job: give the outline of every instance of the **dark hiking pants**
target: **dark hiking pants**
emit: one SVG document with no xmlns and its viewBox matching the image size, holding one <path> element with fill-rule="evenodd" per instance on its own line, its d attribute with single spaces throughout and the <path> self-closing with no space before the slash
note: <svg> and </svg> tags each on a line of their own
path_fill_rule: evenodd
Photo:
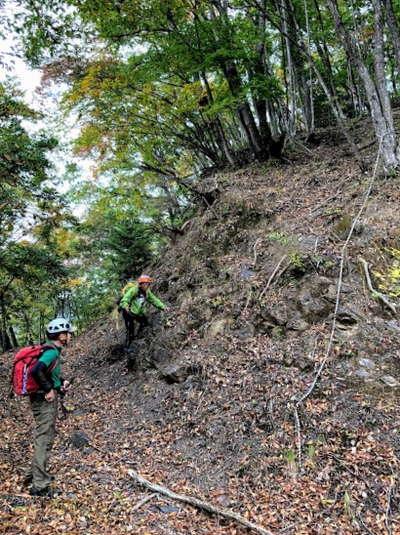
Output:
<svg viewBox="0 0 400 535">
<path fill-rule="evenodd" d="M 26 472 L 26 478 L 32 478 L 32 486 L 39 490 L 41 490 L 49 486 L 51 482 L 51 476 L 47 471 L 47 465 L 51 449 L 53 445 L 55 434 L 55 427 L 57 416 L 58 401 L 56 392 L 56 399 L 51 402 L 46 401 L 43 394 L 35 394 L 30 396 L 31 406 L 35 422 L 34 447 L 34 453 L 30 469 Z"/>
<path fill-rule="evenodd" d="M 126 345 L 129 347 L 131 343 L 142 331 L 146 327 L 150 326 L 147 316 L 143 315 L 138 315 L 127 312 L 123 308 L 122 313 L 125 324 L 126 330 Z M 135 335 L 135 323 L 138 323 L 138 329 Z"/>
</svg>

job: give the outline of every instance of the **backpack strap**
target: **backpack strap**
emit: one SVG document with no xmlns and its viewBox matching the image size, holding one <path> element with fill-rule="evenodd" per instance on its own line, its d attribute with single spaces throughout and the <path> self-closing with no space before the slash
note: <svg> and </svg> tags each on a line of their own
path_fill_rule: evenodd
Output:
<svg viewBox="0 0 400 535">
<path fill-rule="evenodd" d="M 38 357 L 38 361 L 43 354 L 43 353 L 49 349 L 54 349 L 58 351 L 58 346 L 55 344 L 50 343 L 46 344 L 42 344 L 42 352 L 39 358 Z M 59 359 L 59 354 L 56 359 L 50 364 L 47 370 L 47 374 L 49 374 L 54 370 L 58 363 Z"/>
</svg>

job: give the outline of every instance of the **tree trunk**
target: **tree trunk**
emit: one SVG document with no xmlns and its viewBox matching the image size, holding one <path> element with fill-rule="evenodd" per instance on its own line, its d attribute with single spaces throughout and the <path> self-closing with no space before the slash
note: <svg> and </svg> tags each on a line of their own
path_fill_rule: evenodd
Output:
<svg viewBox="0 0 400 535">
<path fill-rule="evenodd" d="M 297 98 L 296 85 L 296 79 L 293 62 L 291 40 L 291 32 L 289 28 L 287 12 L 287 6 L 285 0 L 282 0 L 279 5 L 284 33 L 285 50 L 283 50 L 283 53 L 286 57 L 286 72 L 288 73 L 287 94 L 288 105 L 287 122 L 288 135 L 292 137 L 296 134 L 296 102 Z"/>
<path fill-rule="evenodd" d="M 270 155 L 263 150 L 262 139 L 258 130 L 252 111 L 248 102 L 244 101 L 237 105 L 237 111 L 240 122 L 249 144 L 250 149 L 257 160 L 263 161 Z M 240 91 L 242 87 L 240 76 L 236 66 L 232 60 L 221 65 L 223 71 L 232 94 L 234 96 L 240 97 Z"/>
<path fill-rule="evenodd" d="M 11 341 L 12 347 L 13 349 L 17 347 L 18 347 L 18 341 L 15 334 L 13 327 L 10 324 L 9 329 L 9 336 Z"/>
<path fill-rule="evenodd" d="M 241 77 L 235 61 L 231 60 L 220 60 L 220 67 L 225 77 L 232 95 L 242 100 L 237 106 L 236 110 L 241 127 L 247 139 L 249 148 L 255 158 L 261 162 L 269 158 L 269 152 L 264 147 L 265 143 L 263 140 L 264 131 L 261 135 L 249 103 L 246 98 L 241 92 L 243 86 Z M 209 11 L 210 17 L 215 19 L 218 16 L 226 20 L 226 24 L 230 24 L 228 14 L 228 2 L 225 0 L 213 0 L 211 5 L 215 8 Z M 220 39 L 218 35 L 214 35 L 217 43 Z M 229 47 L 229 41 L 225 46 Z"/>
<path fill-rule="evenodd" d="M 321 43 L 318 38 L 314 38 L 317 50 L 322 62 L 325 67 L 326 71 L 326 84 L 329 89 L 331 94 L 336 101 L 338 101 L 338 97 L 336 89 L 334 82 L 334 76 L 332 67 L 330 59 L 330 55 L 326 41 L 322 38 Z M 323 33 L 325 30 L 325 26 L 323 18 L 321 12 L 318 0 L 314 0 L 314 4 L 316 11 L 318 21 L 320 28 Z M 344 119 L 344 116 L 341 117 Z"/>
<path fill-rule="evenodd" d="M 2 353 L 10 350 L 14 348 L 13 347 L 8 333 L 7 331 L 8 330 L 0 329 L 0 341 L 2 349 Z"/>
<path fill-rule="evenodd" d="M 397 19 L 393 7 L 392 0 L 384 0 L 386 15 L 387 24 L 391 33 L 392 37 L 392 41 L 394 49 L 397 67 L 397 73 L 400 77 L 400 32 Z"/>
<path fill-rule="evenodd" d="M 257 25 L 259 34 L 259 40 L 256 46 L 255 55 L 255 59 L 249 71 L 249 78 L 257 77 L 258 79 L 262 80 L 267 74 L 265 39 L 266 11 L 266 0 L 263 0 L 261 8 L 258 17 Z M 272 138 L 270 126 L 268 122 L 267 111 L 268 107 L 266 98 L 253 91 L 253 101 L 257 116 L 263 152 L 268 153 Z"/>
<path fill-rule="evenodd" d="M 338 126 L 346 139 L 361 169 L 365 170 L 365 163 L 358 148 L 343 121 L 344 115 L 338 100 L 332 93 L 322 77 L 321 73 L 312 56 L 307 50 L 307 48 L 298 33 L 299 40 L 294 43 L 298 48 L 307 58 L 328 100 L 328 102 L 337 121 Z M 273 27 L 277 28 L 280 33 L 291 40 L 290 36 L 284 31 L 282 24 L 278 25 L 273 18 L 267 15 L 267 18 Z"/>
<path fill-rule="evenodd" d="M 13 348 L 12 347 L 10 339 L 8 333 L 7 317 L 7 313 L 5 305 L 3 296 L 1 297 L 0 306 L 1 321 L 0 326 L 0 341 L 2 348 L 3 353 L 4 352 L 9 350 Z"/>
<path fill-rule="evenodd" d="M 345 27 L 338 9 L 337 0 L 327 0 L 327 4 L 332 15 L 337 33 L 344 47 L 350 63 L 354 65 L 363 83 L 369 104 L 372 119 L 382 155 L 383 165 L 386 171 L 398 168 L 400 164 L 400 160 L 393 123 L 392 111 L 388 97 L 384 73 L 382 14 L 380 0 L 372 0 L 375 10 L 375 23 L 374 27 L 375 45 L 374 63 L 376 76 L 376 84 L 369 72 L 367 67 L 360 54 L 351 33 Z"/>
<path fill-rule="evenodd" d="M 28 344 L 30 345 L 34 343 L 33 340 L 33 338 L 31 330 L 31 325 L 30 320 L 25 311 L 23 311 L 23 315 L 25 323 L 25 340 L 24 342 L 27 346 Z"/>
<path fill-rule="evenodd" d="M 222 150 L 226 159 L 233 167 L 236 163 L 230 147 L 221 121 L 218 117 L 213 121 L 213 125 Z M 201 72 L 199 75 L 202 85 L 205 89 L 207 93 L 208 104 L 212 104 L 214 101 L 212 91 L 210 86 L 205 72 Z"/>
<path fill-rule="evenodd" d="M 283 18 L 285 26 L 285 31 L 288 35 L 288 45 L 290 49 L 290 55 L 292 59 L 292 64 L 293 74 L 295 78 L 295 86 L 294 91 L 297 91 L 300 97 L 300 101 L 304 125 L 307 135 L 311 135 L 313 128 L 313 115 L 312 102 L 305 65 L 304 56 L 302 52 L 296 45 L 300 38 L 300 29 L 291 0 L 283 0 Z M 307 54 L 310 55 L 309 48 L 304 41 L 303 45 L 307 51 Z"/>
</svg>

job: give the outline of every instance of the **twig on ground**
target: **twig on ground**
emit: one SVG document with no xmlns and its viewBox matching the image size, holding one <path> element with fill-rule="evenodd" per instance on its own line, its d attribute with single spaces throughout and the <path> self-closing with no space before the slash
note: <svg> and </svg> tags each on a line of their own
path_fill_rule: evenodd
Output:
<svg viewBox="0 0 400 535">
<path fill-rule="evenodd" d="M 255 242 L 255 243 L 253 247 L 253 264 L 254 268 L 256 266 L 257 258 L 257 248 L 258 244 L 262 241 L 262 238 L 258 238 Z"/>
<path fill-rule="evenodd" d="M 366 149 L 371 147 L 372 146 L 376 143 L 376 139 L 375 139 L 370 142 L 366 144 L 359 148 L 360 151 L 366 150 Z"/>
<path fill-rule="evenodd" d="M 131 512 L 138 510 L 141 507 L 146 503 L 158 495 L 155 493 L 153 493 L 145 497 L 136 504 L 131 510 Z"/>
<path fill-rule="evenodd" d="M 283 261 L 286 259 L 287 255 L 283 255 L 283 256 L 278 263 L 269 278 L 265 287 L 262 291 L 259 296 L 259 300 L 261 300 L 263 296 L 267 291 L 275 275 L 279 269 Z"/>
<path fill-rule="evenodd" d="M 330 453 L 328 456 L 336 460 L 337 463 L 350 474 L 356 479 L 363 482 L 370 492 L 377 506 L 382 513 L 386 512 L 376 496 L 374 490 L 371 486 L 367 479 L 362 476 L 362 475 L 357 473 L 344 463 L 339 457 L 334 454 Z"/>
<path fill-rule="evenodd" d="M 387 505 L 385 513 L 385 523 L 388 535 L 392 535 L 392 524 L 390 516 L 391 516 L 391 510 L 392 502 L 391 504 L 393 488 L 395 479 L 395 473 L 392 466 L 392 476 L 390 482 L 390 484 L 387 490 Z"/>
<path fill-rule="evenodd" d="M 365 259 L 359 256 L 359 260 L 363 267 L 364 273 L 369 291 L 391 310 L 394 315 L 396 315 L 396 308 L 394 304 L 390 302 L 386 296 L 380 292 L 379 292 L 373 288 L 369 272 L 369 268 L 368 264 Z"/>
<path fill-rule="evenodd" d="M 323 207 L 328 204 L 340 194 L 341 194 L 343 185 L 349 180 L 349 176 L 346 176 L 339 184 L 337 188 L 335 193 L 323 201 L 318 205 L 313 208 L 308 214 L 307 217 L 312 216 L 316 212 Z"/>
<path fill-rule="evenodd" d="M 392 487 L 390 486 L 387 491 L 387 505 L 385 513 L 385 523 L 388 535 L 392 535 L 392 528 L 390 520 L 391 503 L 391 499 Z"/>
<path fill-rule="evenodd" d="M 277 283 L 277 282 L 282 276 L 290 266 L 291 264 L 290 260 L 275 276 L 273 281 L 271 282 L 271 286 Z"/>
<path fill-rule="evenodd" d="M 310 154 L 314 154 L 313 153 L 311 150 L 298 140 L 297 140 L 293 137 L 291 137 L 289 141 L 292 142 L 300 147 Z"/>
<path fill-rule="evenodd" d="M 249 305 L 252 297 L 252 291 L 251 288 L 248 294 L 245 306 L 243 310 L 243 315 L 245 315 L 247 311 Z"/>
<path fill-rule="evenodd" d="M 235 521 L 263 535 L 272 535 L 272 533 L 262 527 L 251 522 L 237 514 L 227 511 L 222 510 L 207 502 L 202 501 L 192 497 L 178 494 L 161 485 L 152 483 L 141 476 L 136 472 L 132 470 L 128 470 L 128 474 L 139 484 L 151 490 L 169 497 L 173 499 L 193 506 L 212 514 L 218 515 Z"/>
<path fill-rule="evenodd" d="M 298 459 L 299 471 L 301 471 L 302 467 L 302 446 L 301 433 L 301 429 L 300 420 L 297 408 L 296 406 L 294 409 L 294 416 L 296 431 L 297 454 Z"/>
<path fill-rule="evenodd" d="M 286 528 L 281 529 L 279 533 L 280 533 L 280 534 L 285 532 L 292 528 L 297 527 L 297 524 L 289 524 L 291 525 L 284 527 Z"/>
<path fill-rule="evenodd" d="M 363 520 L 360 513 L 359 515 L 358 513 L 357 517 L 363 527 L 369 535 L 375 535 L 375 533 L 370 530 L 366 525 Z"/>
</svg>

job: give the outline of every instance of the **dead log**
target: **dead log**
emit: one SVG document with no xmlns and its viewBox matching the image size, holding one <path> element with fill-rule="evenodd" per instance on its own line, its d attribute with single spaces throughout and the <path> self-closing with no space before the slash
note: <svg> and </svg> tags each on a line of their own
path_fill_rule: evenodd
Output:
<svg viewBox="0 0 400 535">
<path fill-rule="evenodd" d="M 263 535 L 273 535 L 271 532 L 258 525 L 254 524 L 238 514 L 222 510 L 207 502 L 202 501 L 196 498 L 178 494 L 161 485 L 152 483 L 141 476 L 133 470 L 128 470 L 128 474 L 139 484 L 153 491 L 167 496 L 175 500 L 188 504 L 212 514 L 218 515 L 235 521 L 252 530 Z"/>
</svg>

